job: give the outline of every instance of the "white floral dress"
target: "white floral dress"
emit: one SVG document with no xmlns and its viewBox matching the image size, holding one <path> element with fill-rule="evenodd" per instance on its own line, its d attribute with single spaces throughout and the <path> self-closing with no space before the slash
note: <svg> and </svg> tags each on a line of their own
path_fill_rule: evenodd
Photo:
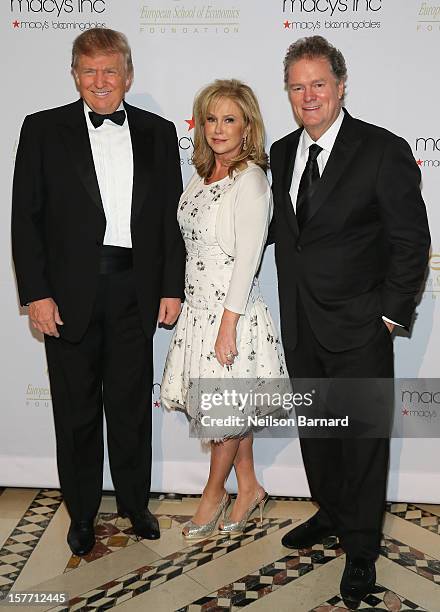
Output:
<svg viewBox="0 0 440 612">
<path fill-rule="evenodd" d="M 229 384 L 234 381 L 253 381 L 260 389 L 266 379 L 287 380 L 287 372 L 281 343 L 270 313 L 260 294 L 258 280 L 254 280 L 245 312 L 240 318 L 237 328 L 237 345 L 238 355 L 231 366 L 222 366 L 216 359 L 214 348 L 223 312 L 223 302 L 228 290 L 234 264 L 234 257 L 228 255 L 219 247 L 215 232 L 217 212 L 222 197 L 230 189 L 238 175 L 234 175 L 205 186 L 203 179 L 191 183 L 180 199 L 177 216 L 186 247 L 185 300 L 173 334 L 165 366 L 161 388 L 161 402 L 166 408 L 183 409 L 191 419 L 192 432 L 204 439 L 222 439 L 246 434 L 250 429 L 246 418 L 242 422 L 207 435 L 201 423 L 206 411 L 201 408 L 199 402 L 192 399 L 203 391 L 199 385 L 215 380 L 215 389 L 219 390 L 219 381 Z M 252 414 L 261 416 L 274 411 L 279 407 L 256 407 L 249 403 L 245 406 L 241 405 L 235 413 L 242 417 Z M 231 408 L 223 407 L 225 417 L 231 412 Z"/>
</svg>

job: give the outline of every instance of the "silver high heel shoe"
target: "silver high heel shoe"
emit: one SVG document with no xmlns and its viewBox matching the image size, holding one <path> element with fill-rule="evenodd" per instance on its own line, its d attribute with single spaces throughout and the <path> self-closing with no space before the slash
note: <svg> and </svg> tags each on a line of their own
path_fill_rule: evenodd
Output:
<svg viewBox="0 0 440 612">
<path fill-rule="evenodd" d="M 232 535 L 235 534 L 241 534 L 244 530 L 249 519 L 252 514 L 258 505 L 260 518 L 259 526 L 261 527 L 263 522 L 263 515 L 264 507 L 269 498 L 268 492 L 265 492 L 263 498 L 259 499 L 258 493 L 255 499 L 246 511 L 243 517 L 240 521 L 236 522 L 227 521 L 223 521 L 223 527 L 219 528 L 219 533 Z"/>
<path fill-rule="evenodd" d="M 191 520 L 184 525 L 183 529 L 187 528 L 189 533 L 184 533 L 182 529 L 182 534 L 186 540 L 203 539 L 210 536 L 214 531 L 220 516 L 224 519 L 227 508 L 230 502 L 230 497 L 226 490 L 216 511 L 214 516 L 210 522 L 200 525 L 195 523 Z"/>
</svg>

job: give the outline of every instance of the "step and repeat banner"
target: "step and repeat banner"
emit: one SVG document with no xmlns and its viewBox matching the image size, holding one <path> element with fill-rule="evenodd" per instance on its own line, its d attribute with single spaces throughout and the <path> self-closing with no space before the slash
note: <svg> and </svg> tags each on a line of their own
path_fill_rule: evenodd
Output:
<svg viewBox="0 0 440 612">
<path fill-rule="evenodd" d="M 1 338 L 2 381 L 0 435 L 0 486 L 58 486 L 50 392 L 42 340 L 30 327 L 25 310 L 19 308 L 12 263 L 9 228 L 12 174 L 20 127 L 26 114 L 74 101 L 77 95 L 70 72 L 71 41 L 85 29 L 101 25 L 125 32 L 132 46 L 136 77 L 127 98 L 128 102 L 173 120 L 178 132 L 182 173 L 186 183 L 192 174 L 193 129 L 192 104 L 195 93 L 214 78 L 240 78 L 250 85 L 259 97 L 267 132 L 267 146 L 296 127 L 283 85 L 282 60 L 289 44 L 303 35 L 322 34 L 343 51 L 348 67 L 346 106 L 352 115 L 402 135 L 409 143 L 421 170 L 432 235 L 432 254 L 411 337 L 395 338 L 396 376 L 409 379 L 395 408 L 416 425 L 423 422 L 427 433 L 440 422 L 440 393 L 432 380 L 429 393 L 418 378 L 437 378 L 440 366 L 440 145 L 438 57 L 440 48 L 440 0 L 39 0 L 3 0 L 1 4 L 2 110 L 2 141 L 0 165 L 1 212 Z M 155 491 L 200 493 L 208 472 L 209 453 L 198 440 L 189 438 L 185 415 L 165 412 L 159 402 L 161 371 L 172 332 L 159 330 L 155 338 L 155 380 L 151 408 L 154 414 L 154 444 L 153 487 Z M 388 497 L 392 500 L 440 502 L 439 438 L 393 439 Z M 255 459 L 259 476 L 269 492 L 275 495 L 309 495 L 297 439 L 265 439 L 255 441 Z M 277 321 L 278 309 L 273 247 L 267 248 L 260 276 L 263 293 Z M 106 466 L 104 488 L 112 489 L 111 477 Z"/>
</svg>

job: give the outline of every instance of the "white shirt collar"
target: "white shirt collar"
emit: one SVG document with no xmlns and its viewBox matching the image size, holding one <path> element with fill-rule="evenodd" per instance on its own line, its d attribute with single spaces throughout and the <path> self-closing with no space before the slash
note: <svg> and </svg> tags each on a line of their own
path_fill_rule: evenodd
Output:
<svg viewBox="0 0 440 612">
<path fill-rule="evenodd" d="M 316 142 L 312 139 L 305 129 L 303 130 L 302 134 L 301 153 L 304 154 L 308 151 L 309 147 L 313 144 L 317 144 L 324 150 L 330 153 L 333 147 L 344 118 L 344 112 L 342 108 L 337 118 L 321 137 Z"/>
</svg>

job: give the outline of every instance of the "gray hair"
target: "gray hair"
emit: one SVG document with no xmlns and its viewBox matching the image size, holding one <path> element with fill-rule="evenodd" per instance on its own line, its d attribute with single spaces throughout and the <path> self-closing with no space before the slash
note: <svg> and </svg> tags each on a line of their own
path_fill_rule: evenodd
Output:
<svg viewBox="0 0 440 612">
<path fill-rule="evenodd" d="M 286 53 L 284 60 L 284 81 L 286 88 L 288 81 L 288 74 L 290 66 L 294 63 L 304 58 L 324 58 L 328 60 L 332 71 L 338 83 L 347 81 L 347 72 L 346 63 L 342 53 L 322 36 L 312 36 L 299 39 L 290 45 Z"/>
</svg>

